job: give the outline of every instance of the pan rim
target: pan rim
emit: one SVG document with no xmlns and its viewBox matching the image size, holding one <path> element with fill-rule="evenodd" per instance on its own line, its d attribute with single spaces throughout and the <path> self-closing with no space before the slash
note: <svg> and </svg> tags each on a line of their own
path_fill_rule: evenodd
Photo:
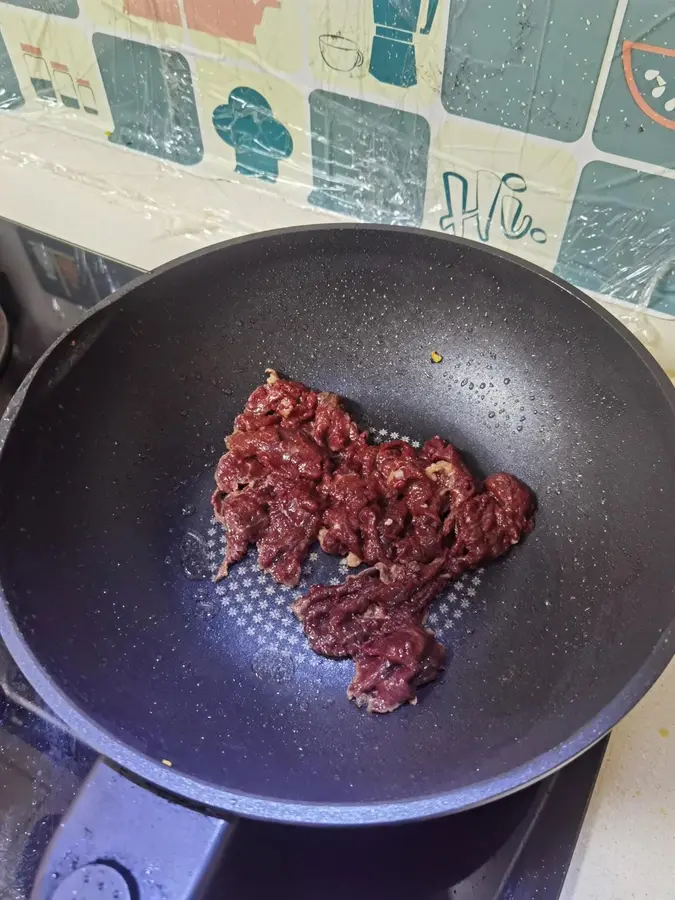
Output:
<svg viewBox="0 0 675 900">
<path fill-rule="evenodd" d="M 652 686 L 674 656 L 671 638 L 675 637 L 675 617 L 643 664 L 614 699 L 572 736 L 522 766 L 476 784 L 412 799 L 345 803 L 282 800 L 229 790 L 180 772 L 137 751 L 105 729 L 79 707 L 57 686 L 29 647 L 11 613 L 0 578 L 0 635 L 18 665 L 41 697 L 74 735 L 93 749 L 144 781 L 187 801 L 213 810 L 258 819 L 306 825 L 371 825 L 418 820 L 460 812 L 503 797 L 547 777 L 591 747 L 611 730 Z M 294 234 L 310 234 L 323 231 L 368 231 L 401 233 L 453 243 L 472 252 L 481 251 L 546 278 L 607 323 L 634 351 L 675 415 L 675 389 L 659 364 L 618 319 L 585 293 L 547 270 L 496 248 L 482 246 L 470 240 L 423 229 L 353 223 L 323 224 L 261 231 L 203 247 L 139 276 L 96 306 L 66 332 L 42 355 L 23 381 L 0 420 L 0 459 L 9 432 L 37 373 L 56 347 L 70 338 L 86 322 L 136 288 L 186 262 L 230 246 Z"/>
</svg>

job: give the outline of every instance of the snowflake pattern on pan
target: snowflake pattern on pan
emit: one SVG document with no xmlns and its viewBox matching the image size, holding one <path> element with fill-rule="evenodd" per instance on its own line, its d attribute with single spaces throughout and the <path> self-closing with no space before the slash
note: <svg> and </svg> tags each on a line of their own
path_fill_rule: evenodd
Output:
<svg viewBox="0 0 675 900">
<path fill-rule="evenodd" d="M 257 553 L 252 548 L 246 558 L 232 566 L 227 577 L 215 586 L 223 611 L 235 627 L 257 642 L 261 648 L 291 654 L 296 662 L 319 664 L 321 658 L 310 649 L 300 625 L 290 607 L 295 598 L 308 590 L 313 583 L 340 584 L 348 573 L 345 560 L 330 556 L 317 549 L 310 553 L 303 567 L 301 582 L 297 588 L 281 586 L 258 568 Z M 482 569 L 464 574 L 437 597 L 430 607 L 427 623 L 441 642 L 448 640 L 474 602 L 482 579 Z M 207 533 L 207 553 L 214 575 L 225 553 L 226 537 L 222 528 L 215 518 L 211 517 Z M 382 428 L 369 428 L 371 436 L 376 443 L 398 439 L 409 441 L 413 447 L 420 447 L 420 441 L 411 441 L 408 436 Z"/>
</svg>

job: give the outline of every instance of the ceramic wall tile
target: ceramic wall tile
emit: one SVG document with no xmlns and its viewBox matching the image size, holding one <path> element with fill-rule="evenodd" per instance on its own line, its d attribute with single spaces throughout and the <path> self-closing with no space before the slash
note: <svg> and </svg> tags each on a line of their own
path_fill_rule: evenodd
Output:
<svg viewBox="0 0 675 900">
<path fill-rule="evenodd" d="M 196 68 L 203 137 L 208 161 L 224 176 L 249 182 L 253 188 L 289 184 L 295 186 L 309 183 L 309 124 L 306 92 L 295 87 L 293 83 L 252 67 L 243 68 L 214 60 L 198 60 Z"/>
<path fill-rule="evenodd" d="M 92 37 L 93 46 L 113 119 L 113 129 L 109 137 L 111 142 L 185 165 L 193 165 L 201 161 L 203 154 L 203 145 L 192 81 L 190 66 L 185 56 L 178 51 L 97 32 Z"/>
<path fill-rule="evenodd" d="M 172 0 L 78 0 L 82 5 L 82 26 L 92 33 L 99 32 L 110 34 L 120 39 L 135 40 L 167 49 L 177 49 L 183 51 L 189 44 L 189 35 L 180 17 L 168 15 L 167 10 Z"/>
<path fill-rule="evenodd" d="M 24 99 L 19 80 L 4 38 L 0 30 L 0 109 L 6 110 L 15 109 L 24 104 Z"/>
<path fill-rule="evenodd" d="M 593 135 L 594 142 L 599 149 L 630 158 L 675 169 L 675 154 L 671 148 L 675 137 L 675 17 L 671 6 L 661 0 L 630 0 L 615 49 L 607 83 Z"/>
<path fill-rule="evenodd" d="M 430 178 L 425 225 L 451 234 L 470 238 L 517 254 L 548 268 L 554 264 L 559 249 L 576 183 L 578 167 L 575 158 L 564 145 L 533 141 L 513 132 L 486 128 L 482 125 L 454 120 L 443 125 L 436 141 L 436 152 L 430 166 Z"/>
<path fill-rule="evenodd" d="M 420 225 L 422 220 L 427 176 L 430 130 L 426 118 L 413 113 L 318 89 L 310 94 L 313 180 L 314 187 L 308 199 L 311 204 L 364 221 L 403 225 Z"/>
<path fill-rule="evenodd" d="M 79 7 L 78 0 L 5 0 L 5 2 L 17 7 L 57 16 L 61 16 L 73 19 L 78 17 L 80 11 Z"/>
<path fill-rule="evenodd" d="M 416 112 L 437 103 L 441 84 L 441 68 L 448 4 L 442 0 L 341 0 L 320 0 L 309 5 L 307 53 L 313 75 L 325 89 L 344 94 L 366 93 L 370 99 Z"/>
<path fill-rule="evenodd" d="M 535 0 L 454 0 L 450 9 L 441 100 L 447 112 L 562 141 L 574 141 L 583 134 L 618 0 L 549 0 L 545 3 Z"/>
<path fill-rule="evenodd" d="M 674 180 L 603 162 L 597 161 L 586 166 L 582 173 L 556 267 L 557 273 L 580 286 L 620 300 L 648 305 L 651 309 L 675 315 L 675 184 Z"/>
<path fill-rule="evenodd" d="M 0 90 L 7 90 L 9 99 L 18 88 L 23 100 L 21 110 L 23 114 L 41 116 L 45 122 L 72 131 L 104 140 L 106 133 L 113 125 L 99 68 L 90 38 L 74 23 L 65 18 L 37 14 L 27 15 L 18 9 L 0 4 L 0 30 L 4 45 L 0 43 Z M 0 97 L 0 110 L 2 106 L 3 93 Z"/>
<path fill-rule="evenodd" d="M 300 0 L 182 0 L 184 20 L 197 55 L 225 60 L 233 64 L 267 70 L 278 78 L 301 72 L 306 66 L 304 39 L 304 22 L 312 5 Z"/>
</svg>

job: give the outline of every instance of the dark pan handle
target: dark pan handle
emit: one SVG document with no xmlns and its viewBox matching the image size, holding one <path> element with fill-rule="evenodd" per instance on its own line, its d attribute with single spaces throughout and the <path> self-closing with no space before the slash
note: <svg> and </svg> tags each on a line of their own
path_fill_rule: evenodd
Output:
<svg viewBox="0 0 675 900">
<path fill-rule="evenodd" d="M 38 871 L 30 900 L 196 900 L 203 895 L 236 823 L 205 814 L 164 797 L 133 782 L 99 758 L 50 843 Z"/>
</svg>

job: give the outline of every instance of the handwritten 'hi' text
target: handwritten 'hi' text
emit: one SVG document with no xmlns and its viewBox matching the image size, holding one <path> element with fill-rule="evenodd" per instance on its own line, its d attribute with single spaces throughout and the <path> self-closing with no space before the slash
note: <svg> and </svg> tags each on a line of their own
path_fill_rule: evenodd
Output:
<svg viewBox="0 0 675 900">
<path fill-rule="evenodd" d="M 524 214 L 521 197 L 527 190 L 527 183 L 521 175 L 511 172 L 498 176 L 487 170 L 478 170 L 471 192 L 469 179 L 457 172 L 448 171 L 443 174 L 444 187 L 448 213 L 440 218 L 440 228 L 457 236 L 474 237 L 470 234 L 465 234 L 465 225 L 473 220 L 479 241 L 489 242 L 493 228 L 498 228 L 505 237 L 512 240 L 518 240 L 529 236 L 535 243 L 544 244 L 548 238 L 545 230 L 534 226 L 532 215 Z"/>
</svg>

